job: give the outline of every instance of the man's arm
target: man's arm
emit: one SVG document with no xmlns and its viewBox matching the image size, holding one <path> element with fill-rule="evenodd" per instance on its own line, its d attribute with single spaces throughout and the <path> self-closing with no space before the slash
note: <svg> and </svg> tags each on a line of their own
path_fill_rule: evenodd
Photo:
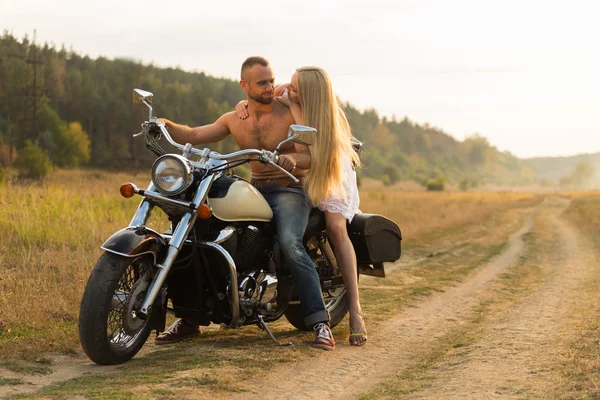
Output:
<svg viewBox="0 0 600 400">
<path fill-rule="evenodd" d="M 296 158 L 296 168 L 301 169 L 309 169 L 311 165 L 311 155 L 309 147 L 305 145 L 295 144 L 294 145 L 296 152 L 291 154 Z"/>
<path fill-rule="evenodd" d="M 219 142 L 231 134 L 226 119 L 226 114 L 219 118 L 216 122 L 207 125 L 195 127 L 190 127 L 186 125 L 177 124 L 167 119 L 161 118 L 158 122 L 163 122 L 174 141 L 181 144 L 189 143 L 194 145 Z"/>
<path fill-rule="evenodd" d="M 306 170 L 310 168 L 311 162 L 311 156 L 310 151 L 308 146 L 298 144 L 294 144 L 294 148 L 289 152 L 280 155 L 278 164 L 283 168 L 291 172 L 292 170 L 297 169 L 301 169 Z"/>
</svg>

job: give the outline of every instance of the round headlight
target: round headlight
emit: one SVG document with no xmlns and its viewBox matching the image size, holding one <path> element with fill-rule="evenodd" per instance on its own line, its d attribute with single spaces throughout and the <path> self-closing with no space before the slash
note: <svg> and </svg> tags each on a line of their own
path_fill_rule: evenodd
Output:
<svg viewBox="0 0 600 400">
<path fill-rule="evenodd" d="M 192 168 L 190 162 L 182 156 L 172 154 L 168 154 L 156 160 L 152 168 L 152 180 L 155 186 L 160 193 L 171 196 L 178 194 L 186 190 L 191 184 L 193 179 Z"/>
</svg>

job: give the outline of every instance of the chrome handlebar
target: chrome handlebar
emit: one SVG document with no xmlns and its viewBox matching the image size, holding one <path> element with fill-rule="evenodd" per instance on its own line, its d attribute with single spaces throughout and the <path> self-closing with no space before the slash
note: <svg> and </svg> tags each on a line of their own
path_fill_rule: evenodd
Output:
<svg viewBox="0 0 600 400">
<path fill-rule="evenodd" d="M 279 157 L 277 153 L 266 150 L 248 149 L 241 150 L 227 154 L 220 154 L 207 148 L 201 150 L 195 148 L 190 145 L 182 145 L 174 141 L 168 132 L 164 124 L 157 122 L 157 117 L 150 117 L 149 121 L 144 123 L 142 126 L 143 131 L 133 136 L 136 137 L 143 133 L 148 135 L 152 124 L 154 124 L 159 127 L 161 133 L 172 146 L 181 150 L 186 154 L 196 154 L 204 159 L 223 160 L 227 161 L 244 156 L 257 155 L 260 161 L 270 165 L 280 170 L 293 180 L 294 184 L 299 182 L 299 180 L 287 170 L 278 165 Z"/>
</svg>

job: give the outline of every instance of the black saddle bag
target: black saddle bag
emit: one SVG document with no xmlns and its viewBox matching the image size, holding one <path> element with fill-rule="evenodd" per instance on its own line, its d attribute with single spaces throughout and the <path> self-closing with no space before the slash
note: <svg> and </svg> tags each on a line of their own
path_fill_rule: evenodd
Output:
<svg viewBox="0 0 600 400">
<path fill-rule="evenodd" d="M 377 214 L 363 214 L 359 213 L 354 216 L 351 224 L 348 227 L 348 233 L 354 247 L 357 257 L 358 264 L 379 264 L 385 262 L 392 262 L 398 260 L 401 254 L 401 243 L 402 237 L 400 229 L 394 221 Z"/>
</svg>

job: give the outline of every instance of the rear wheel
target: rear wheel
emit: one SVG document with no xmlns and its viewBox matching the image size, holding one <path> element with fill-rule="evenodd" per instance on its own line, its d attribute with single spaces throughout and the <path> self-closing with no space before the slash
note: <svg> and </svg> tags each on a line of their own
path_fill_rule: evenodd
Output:
<svg viewBox="0 0 600 400">
<path fill-rule="evenodd" d="M 80 307 L 79 324 L 79 336 L 84 351 L 93 362 L 104 365 L 120 364 L 129 360 L 141 349 L 151 332 L 150 316 L 144 320 L 136 317 L 135 311 L 144 299 L 153 276 L 153 262 L 148 256 L 126 257 L 106 252 L 99 259 L 87 283 Z"/>
<path fill-rule="evenodd" d="M 323 292 L 326 309 L 330 315 L 330 325 L 332 328 L 339 324 L 348 312 L 348 307 L 346 299 L 346 290 L 343 285 L 334 291 L 338 293 L 329 294 L 325 291 Z M 297 329 L 309 331 L 312 330 L 312 327 L 307 326 L 304 321 L 305 316 L 300 307 L 300 304 L 289 304 L 285 312 L 286 319 Z"/>
<path fill-rule="evenodd" d="M 348 306 L 346 296 L 346 290 L 345 285 L 342 284 L 332 289 L 322 289 L 324 303 L 326 309 L 330 315 L 330 325 L 332 328 L 339 324 L 348 312 Z M 305 316 L 299 303 L 289 304 L 285 312 L 286 319 L 297 329 L 309 331 L 313 329 L 304 323 Z M 322 257 L 318 249 L 310 256 L 316 264 L 315 260 Z M 357 272 L 357 280 L 359 276 Z"/>
</svg>

